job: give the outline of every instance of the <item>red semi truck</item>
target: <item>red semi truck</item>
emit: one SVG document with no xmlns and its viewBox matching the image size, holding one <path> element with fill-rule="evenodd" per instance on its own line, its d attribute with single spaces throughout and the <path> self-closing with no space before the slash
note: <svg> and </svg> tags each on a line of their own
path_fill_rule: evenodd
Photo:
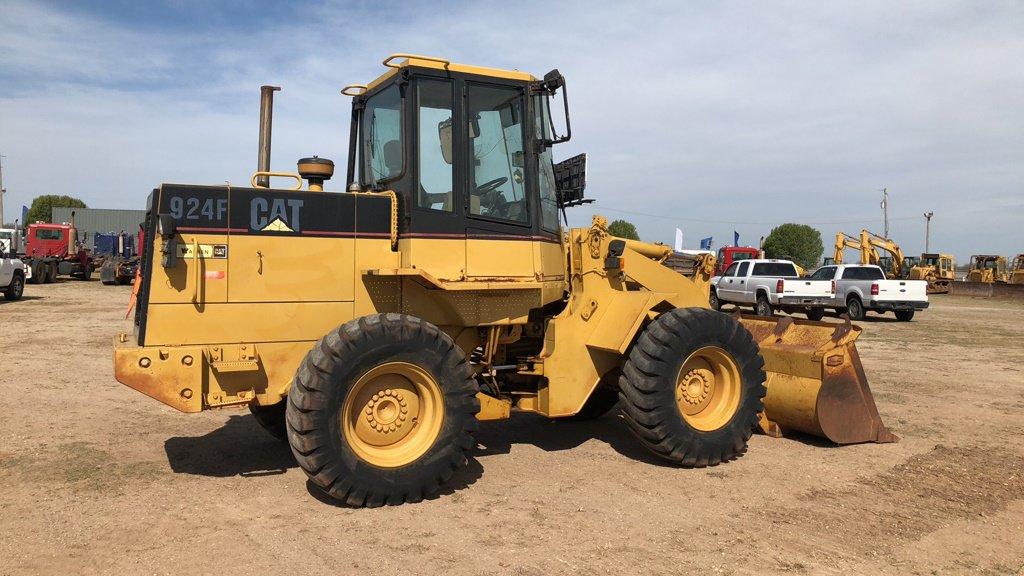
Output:
<svg viewBox="0 0 1024 576">
<path fill-rule="evenodd" d="M 90 251 L 84 248 L 78 239 L 77 230 L 73 223 L 54 224 L 37 222 L 28 225 L 25 242 L 25 250 L 20 259 L 32 270 L 31 283 L 50 283 L 55 281 L 58 276 L 69 276 L 87 280 L 91 278 L 94 265 Z"/>
<path fill-rule="evenodd" d="M 757 248 L 746 246 L 724 246 L 718 251 L 715 275 L 719 276 L 734 262 L 738 261 L 762 258 L 761 251 Z"/>
</svg>

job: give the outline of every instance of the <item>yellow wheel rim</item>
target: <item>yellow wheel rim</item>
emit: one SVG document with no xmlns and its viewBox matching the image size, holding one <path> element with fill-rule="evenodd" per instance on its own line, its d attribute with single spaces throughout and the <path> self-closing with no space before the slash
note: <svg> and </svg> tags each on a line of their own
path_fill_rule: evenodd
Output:
<svg viewBox="0 0 1024 576">
<path fill-rule="evenodd" d="M 444 403 L 441 388 L 432 376 L 418 366 L 403 362 L 389 362 L 369 370 L 350 389 L 339 416 L 343 437 L 356 454 L 366 462 L 379 467 L 399 467 L 415 461 L 433 445 L 440 432 L 443 421 Z"/>
<path fill-rule="evenodd" d="M 741 379 L 739 369 L 731 355 L 719 347 L 710 346 L 697 349 L 683 362 L 677 377 L 677 384 L 675 390 L 677 406 L 685 421 L 693 428 L 703 431 L 711 431 L 719 429 L 731 420 L 738 408 L 741 389 Z"/>
</svg>

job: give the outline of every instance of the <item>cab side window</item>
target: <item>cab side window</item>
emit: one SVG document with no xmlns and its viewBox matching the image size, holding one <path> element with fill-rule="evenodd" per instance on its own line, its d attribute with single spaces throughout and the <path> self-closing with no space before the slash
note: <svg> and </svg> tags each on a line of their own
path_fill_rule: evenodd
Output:
<svg viewBox="0 0 1024 576">
<path fill-rule="evenodd" d="M 511 221 L 524 224 L 529 222 L 529 213 L 525 193 L 525 158 L 523 142 L 523 95 L 520 89 L 468 84 L 467 89 L 467 104 L 469 175 L 469 211 L 471 215 Z"/>
<path fill-rule="evenodd" d="M 417 165 L 418 187 L 416 194 L 418 207 L 453 212 L 453 183 L 454 165 L 452 152 L 453 148 L 453 140 L 452 85 L 450 81 L 420 79 L 417 83 L 417 120 L 418 142 Z"/>
<path fill-rule="evenodd" d="M 728 268 L 725 272 L 724 271 L 723 277 L 730 277 L 735 276 L 735 275 L 738 265 L 737 263 L 732 263 Z"/>
<path fill-rule="evenodd" d="M 742 277 L 747 276 L 747 272 L 749 268 L 749 262 L 742 262 L 739 267 L 737 274 L 737 276 Z"/>
</svg>

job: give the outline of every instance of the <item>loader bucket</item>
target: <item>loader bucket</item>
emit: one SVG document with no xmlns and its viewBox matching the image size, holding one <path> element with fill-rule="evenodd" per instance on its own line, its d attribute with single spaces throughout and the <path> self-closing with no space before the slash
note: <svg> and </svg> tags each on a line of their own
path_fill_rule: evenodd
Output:
<svg viewBox="0 0 1024 576">
<path fill-rule="evenodd" d="M 788 431 L 797 431 L 825 438 L 837 444 L 848 444 L 868 442 L 895 442 L 899 439 L 883 425 L 871 392 L 854 342 L 862 331 L 847 320 L 841 324 L 796 320 L 790 317 L 772 318 L 740 316 L 739 320 L 758 344 L 765 363 L 767 395 L 764 399 L 764 411 L 760 416 L 760 427 L 766 434 L 777 437 Z"/>
</svg>

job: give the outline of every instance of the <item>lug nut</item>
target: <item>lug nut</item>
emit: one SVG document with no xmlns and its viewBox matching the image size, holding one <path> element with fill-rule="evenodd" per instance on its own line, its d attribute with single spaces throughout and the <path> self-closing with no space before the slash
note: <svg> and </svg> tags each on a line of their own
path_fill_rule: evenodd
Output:
<svg viewBox="0 0 1024 576">
<path fill-rule="evenodd" d="M 144 357 L 139 360 L 139 366 L 143 368 L 147 368 L 151 365 L 151 361 L 148 357 Z"/>
<path fill-rule="evenodd" d="M 187 355 L 182 358 L 182 363 L 186 366 L 190 366 L 193 364 L 193 360 L 192 356 L 188 355 Z"/>
<path fill-rule="evenodd" d="M 193 393 L 191 389 L 185 388 L 180 393 L 181 396 L 186 399 L 190 399 L 192 397 Z"/>
</svg>

